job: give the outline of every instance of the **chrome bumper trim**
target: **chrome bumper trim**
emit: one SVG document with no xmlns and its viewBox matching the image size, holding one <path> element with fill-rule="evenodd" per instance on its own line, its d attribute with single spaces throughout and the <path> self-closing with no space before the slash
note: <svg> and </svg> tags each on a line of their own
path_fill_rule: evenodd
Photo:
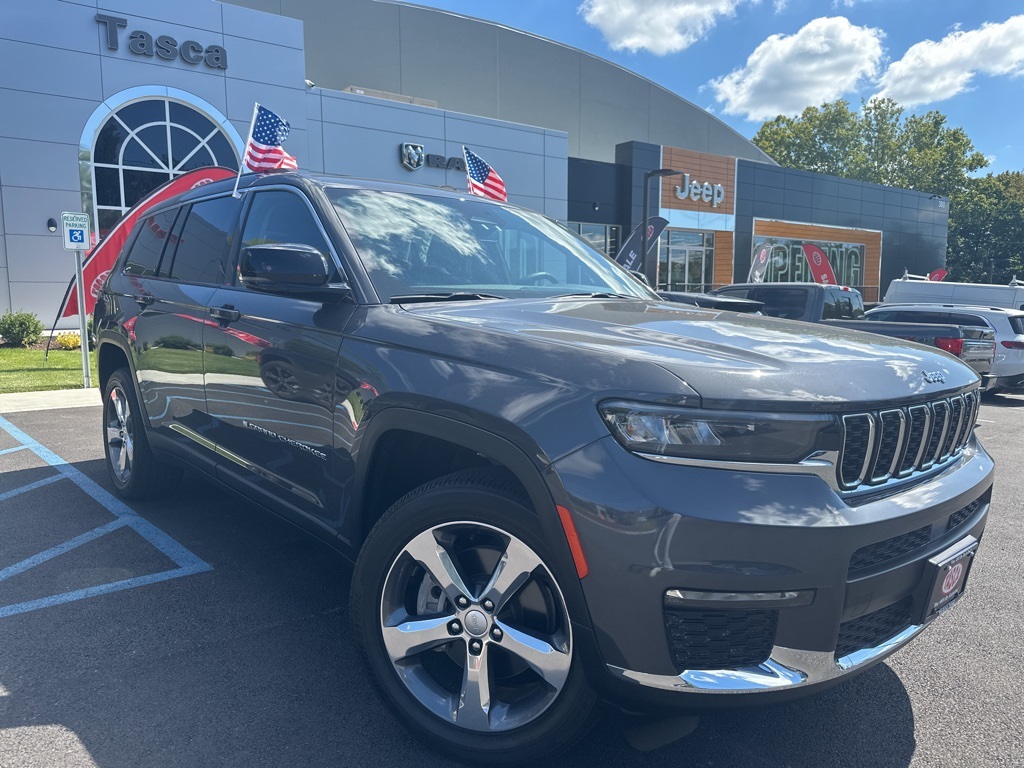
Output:
<svg viewBox="0 0 1024 768">
<path fill-rule="evenodd" d="M 913 625 L 876 647 L 860 650 L 836 660 L 832 652 L 815 652 L 776 646 L 767 661 L 757 666 L 722 670 L 687 670 L 678 675 L 660 675 L 633 671 L 612 665 L 606 665 L 613 675 L 646 687 L 685 692 L 717 694 L 752 693 L 814 685 L 849 675 L 866 665 L 884 658 L 905 644 L 924 629 L 924 625 Z"/>
</svg>

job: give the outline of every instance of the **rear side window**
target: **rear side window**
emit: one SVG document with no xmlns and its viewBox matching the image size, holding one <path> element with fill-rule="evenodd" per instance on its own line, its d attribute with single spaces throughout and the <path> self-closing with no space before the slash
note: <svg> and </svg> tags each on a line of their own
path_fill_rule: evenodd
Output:
<svg viewBox="0 0 1024 768">
<path fill-rule="evenodd" d="M 879 312 L 873 312 L 866 316 L 867 320 L 886 322 L 891 321 L 896 317 L 896 313 L 892 311 L 881 311 Z"/>
<path fill-rule="evenodd" d="M 174 208 L 145 217 L 139 225 L 139 232 L 124 267 L 124 274 L 138 276 L 155 276 L 167 242 L 172 240 L 171 233 L 178 209 Z"/>
<path fill-rule="evenodd" d="M 1007 316 L 1012 330 L 1014 334 L 1020 335 L 1024 334 L 1024 316 L 1017 315 L 1019 316 Z"/>
<path fill-rule="evenodd" d="M 810 292 L 799 288 L 781 288 L 779 289 L 751 290 L 747 297 L 764 303 L 763 311 L 769 316 L 786 319 L 800 319 L 806 315 Z"/>
<path fill-rule="evenodd" d="M 963 326 L 972 326 L 986 328 L 990 327 L 989 323 L 981 316 L 957 313 L 950 313 L 950 323 Z"/>
<path fill-rule="evenodd" d="M 896 313 L 896 321 L 910 323 L 941 324 L 955 324 L 950 318 L 949 313 L 924 311 L 920 312 L 910 311 L 900 311 Z"/>
<path fill-rule="evenodd" d="M 227 261 L 232 237 L 241 206 L 240 200 L 228 196 L 199 202 L 191 206 L 179 238 L 168 277 L 182 282 L 223 285 L 227 269 Z"/>
</svg>

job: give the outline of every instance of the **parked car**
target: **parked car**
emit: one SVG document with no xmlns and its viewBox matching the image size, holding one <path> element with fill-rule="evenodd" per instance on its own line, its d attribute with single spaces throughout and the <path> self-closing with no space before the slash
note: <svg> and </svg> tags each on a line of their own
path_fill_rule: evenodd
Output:
<svg viewBox="0 0 1024 768">
<path fill-rule="evenodd" d="M 991 389 L 1006 389 L 1024 385 L 1024 311 L 993 307 L 985 307 L 951 304 L 892 304 L 886 303 L 866 312 L 866 319 L 874 322 L 883 321 L 954 324 L 992 329 L 994 339 L 994 357 L 991 367 Z"/>
<path fill-rule="evenodd" d="M 462 760 L 484 764 L 535 761 L 585 735 L 603 698 L 633 712 L 744 706 L 812 694 L 864 671 L 910 641 L 961 597 L 989 512 L 994 465 L 974 434 L 980 404 L 978 375 L 953 357 L 906 341 L 797 322 L 667 303 L 558 224 L 530 210 L 436 189 L 281 173 L 245 175 L 235 198 L 230 181 L 206 184 L 145 212 L 111 272 L 95 309 L 105 455 L 112 485 L 128 500 L 168 490 L 186 466 L 309 530 L 355 561 L 350 597 L 351 631 L 386 703 L 422 738 Z"/>
<path fill-rule="evenodd" d="M 720 288 L 714 294 L 736 300 L 742 298 L 757 300 L 763 304 L 763 312 L 769 316 L 815 323 L 895 337 L 938 348 L 955 356 L 970 366 L 982 377 L 984 390 L 992 386 L 991 372 L 996 354 L 994 335 L 988 327 L 972 322 L 961 326 L 948 320 L 941 325 L 904 319 L 901 323 L 875 316 L 872 323 L 867 321 L 860 291 L 847 287 L 801 282 L 738 283 Z"/>
<path fill-rule="evenodd" d="M 884 303 L 889 304 L 905 303 L 950 304 L 998 307 L 1024 311 L 1024 285 L 1015 278 L 1007 285 L 966 283 L 912 279 L 907 276 L 891 282 L 884 296 Z"/>
</svg>

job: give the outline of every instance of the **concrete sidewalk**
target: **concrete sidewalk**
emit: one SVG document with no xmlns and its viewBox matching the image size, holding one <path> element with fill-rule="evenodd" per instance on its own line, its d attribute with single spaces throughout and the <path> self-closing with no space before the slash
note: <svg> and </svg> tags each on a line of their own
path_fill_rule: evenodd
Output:
<svg viewBox="0 0 1024 768">
<path fill-rule="evenodd" d="M 84 389 L 80 388 L 61 390 L 0 394 L 0 414 L 20 412 L 101 405 L 101 400 L 98 388 Z"/>
</svg>

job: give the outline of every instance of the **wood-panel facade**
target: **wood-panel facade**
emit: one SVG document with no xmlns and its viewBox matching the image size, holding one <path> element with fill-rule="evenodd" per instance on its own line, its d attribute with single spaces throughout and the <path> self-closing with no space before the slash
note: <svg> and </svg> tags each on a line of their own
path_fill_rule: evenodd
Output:
<svg viewBox="0 0 1024 768">
<path fill-rule="evenodd" d="M 662 147 L 662 167 L 680 171 L 684 174 L 689 174 L 690 182 L 709 183 L 713 187 L 720 184 L 723 188 L 723 197 L 717 206 L 702 199 L 694 201 L 687 197 L 680 199 L 676 194 L 676 189 L 684 184 L 685 176 L 681 175 L 663 177 L 661 181 L 661 204 L 663 208 L 699 211 L 712 211 L 716 213 L 734 214 L 736 163 L 735 157 L 708 154 L 669 147 Z"/>
</svg>

